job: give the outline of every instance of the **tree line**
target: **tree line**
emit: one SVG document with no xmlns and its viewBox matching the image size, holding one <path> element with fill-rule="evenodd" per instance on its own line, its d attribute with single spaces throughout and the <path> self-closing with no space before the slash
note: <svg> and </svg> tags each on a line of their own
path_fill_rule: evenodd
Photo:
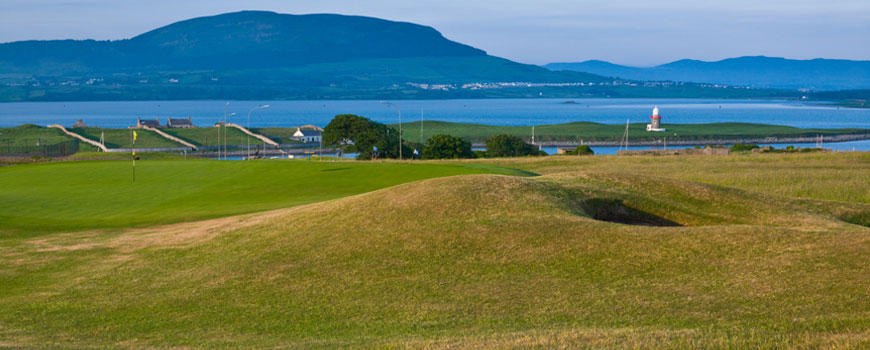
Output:
<svg viewBox="0 0 870 350">
<path fill-rule="evenodd" d="M 422 144 L 400 139 L 399 132 L 393 128 L 361 116 L 350 114 L 337 115 L 324 129 L 323 136 L 323 144 L 340 148 L 344 153 L 358 153 L 357 159 L 399 158 L 400 151 L 405 158 L 426 159 L 460 159 L 494 157 L 515 157 L 548 155 L 519 137 L 504 134 L 492 136 L 485 141 L 486 151 L 473 150 L 471 143 L 459 137 L 443 134 L 437 134 L 432 136 Z"/>
</svg>

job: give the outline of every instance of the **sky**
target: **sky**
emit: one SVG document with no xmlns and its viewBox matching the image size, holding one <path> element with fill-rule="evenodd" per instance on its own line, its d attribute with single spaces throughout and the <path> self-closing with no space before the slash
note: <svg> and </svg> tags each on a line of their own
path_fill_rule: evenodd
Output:
<svg viewBox="0 0 870 350">
<path fill-rule="evenodd" d="M 538 64 L 581 61 L 595 59 L 636 66 L 650 66 L 686 58 L 710 61 L 732 57 L 762 55 L 798 59 L 829 58 L 870 60 L 870 0 L 742 0 L 721 1 L 701 0 L 611 0 L 607 1 L 507 0 L 470 1 L 466 0 L 220 0 L 199 1 L 179 0 L 0 0 L 0 42 L 25 40 L 80 39 L 114 40 L 128 38 L 155 28 L 189 18 L 243 10 L 266 10 L 284 13 L 334 13 L 371 16 L 432 26 L 450 39 L 482 49 L 493 55 L 525 63 Z"/>
</svg>

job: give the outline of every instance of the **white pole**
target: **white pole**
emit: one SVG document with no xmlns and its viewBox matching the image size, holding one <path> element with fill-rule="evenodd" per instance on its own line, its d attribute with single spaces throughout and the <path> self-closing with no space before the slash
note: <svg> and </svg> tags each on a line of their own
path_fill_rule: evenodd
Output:
<svg viewBox="0 0 870 350">
<path fill-rule="evenodd" d="M 250 126 L 250 120 L 251 114 L 254 110 L 258 109 L 262 109 L 270 107 L 270 105 L 266 104 L 268 105 L 263 105 L 257 106 L 249 110 L 248 116 L 247 119 L 247 128 L 249 133 L 246 133 L 247 137 L 247 159 L 250 159 Z M 264 156 L 265 154 L 265 139 L 264 141 Z"/>
</svg>

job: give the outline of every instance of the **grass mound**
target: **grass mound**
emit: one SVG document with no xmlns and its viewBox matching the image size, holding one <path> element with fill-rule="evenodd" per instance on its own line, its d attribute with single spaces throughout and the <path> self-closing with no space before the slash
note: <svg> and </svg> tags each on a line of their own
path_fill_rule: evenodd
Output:
<svg viewBox="0 0 870 350">
<path fill-rule="evenodd" d="M 527 178 L 499 175 L 466 175 L 417 181 L 354 196 L 261 214 L 121 232 L 59 234 L 5 243 L 0 252 L 0 285 L 0 332 L 11 347 L 35 344 L 124 348 L 159 347 L 218 348 L 269 347 L 328 348 L 413 348 L 618 347 L 693 348 L 857 347 L 870 345 L 867 320 L 870 267 L 863 263 L 870 244 L 867 228 L 848 224 L 817 210 L 817 203 L 685 181 L 601 172 L 582 172 Z M 595 220 L 594 203 L 617 203 L 685 226 L 670 227 L 626 225 Z"/>
</svg>

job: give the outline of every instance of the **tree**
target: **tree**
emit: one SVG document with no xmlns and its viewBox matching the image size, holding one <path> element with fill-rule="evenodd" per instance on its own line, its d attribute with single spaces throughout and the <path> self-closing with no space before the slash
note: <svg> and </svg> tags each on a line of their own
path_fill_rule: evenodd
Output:
<svg viewBox="0 0 870 350">
<path fill-rule="evenodd" d="M 506 157 L 529 156 L 534 156 L 541 155 L 542 151 L 537 150 L 534 146 L 526 143 L 521 138 L 511 135 L 502 134 L 490 137 L 486 142 L 487 156 L 492 157 Z"/>
<path fill-rule="evenodd" d="M 476 157 L 471 148 L 471 143 L 464 140 L 458 137 L 444 134 L 436 134 L 429 138 L 424 146 L 422 155 L 424 159 L 448 159 L 471 158 Z"/>
<path fill-rule="evenodd" d="M 575 150 L 575 154 L 578 155 L 594 155 L 594 152 L 589 146 L 585 145 L 578 145 L 576 149 Z"/>
<path fill-rule="evenodd" d="M 357 160 L 372 159 L 375 154 L 380 158 L 398 158 L 399 134 L 396 130 L 385 125 L 360 116 L 350 114 L 336 115 L 324 129 L 323 136 L 323 144 L 341 148 L 344 153 L 358 153 Z M 411 154 L 411 150 L 406 145 L 402 145 L 404 154 Z"/>
</svg>

